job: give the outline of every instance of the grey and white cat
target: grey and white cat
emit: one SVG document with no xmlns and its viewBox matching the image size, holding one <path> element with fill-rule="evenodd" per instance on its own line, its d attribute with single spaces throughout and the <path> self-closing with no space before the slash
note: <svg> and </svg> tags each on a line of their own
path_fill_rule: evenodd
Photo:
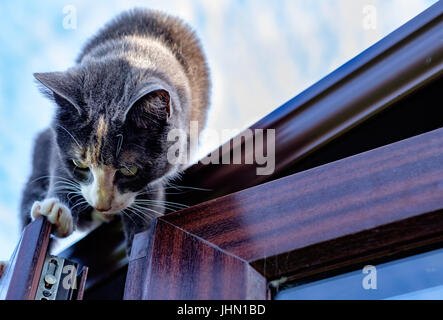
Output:
<svg viewBox="0 0 443 320">
<path fill-rule="evenodd" d="M 35 77 L 41 85 L 43 91 L 56 105 L 56 113 L 50 128 L 41 133 L 36 140 L 33 157 L 33 170 L 24 190 L 21 212 L 23 226 L 43 214 L 56 226 L 56 234 L 60 237 L 68 236 L 77 227 L 85 226 L 95 218 L 106 220 L 113 215 L 121 213 L 129 251 L 135 233 L 145 230 L 154 216 L 163 214 L 164 182 L 183 170 L 183 165 L 172 164 L 167 161 L 167 150 L 174 142 L 167 142 L 167 133 L 173 129 L 182 129 L 189 133 L 189 121 L 198 121 L 199 128 L 204 127 L 209 101 L 209 73 L 206 61 L 198 40 L 190 28 L 179 19 L 162 13 L 145 9 L 135 9 L 121 14 L 108 24 L 87 42 L 73 67 L 64 72 L 36 73 Z"/>
</svg>

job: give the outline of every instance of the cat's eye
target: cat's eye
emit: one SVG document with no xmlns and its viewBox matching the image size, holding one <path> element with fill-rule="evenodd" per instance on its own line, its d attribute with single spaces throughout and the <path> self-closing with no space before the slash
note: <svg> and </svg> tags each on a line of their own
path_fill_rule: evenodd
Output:
<svg viewBox="0 0 443 320">
<path fill-rule="evenodd" d="M 75 166 L 81 169 L 86 169 L 89 167 L 86 164 L 81 161 L 76 159 L 72 159 L 73 162 Z"/>
<path fill-rule="evenodd" d="M 138 170 L 138 168 L 134 166 L 130 166 L 132 167 L 125 167 L 120 169 L 120 171 L 123 175 L 128 176 L 133 176 L 137 174 Z"/>
</svg>

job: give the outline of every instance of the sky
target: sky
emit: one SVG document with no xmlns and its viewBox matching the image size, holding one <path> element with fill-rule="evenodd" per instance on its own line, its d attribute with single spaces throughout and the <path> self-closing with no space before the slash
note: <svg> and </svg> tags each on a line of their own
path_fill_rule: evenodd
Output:
<svg viewBox="0 0 443 320">
<path fill-rule="evenodd" d="M 84 42 L 109 20 L 121 11 L 135 7 L 148 7 L 179 16 L 191 25 L 199 36 L 208 60 L 212 81 L 211 104 L 207 129 L 241 131 L 354 57 L 433 4 L 436 0 L 213 0 L 154 0 L 134 1 L 128 0 L 62 1 L 58 0 L 30 1 L 21 0 L 15 1 L 0 0 L 0 220 L 0 260 L 8 260 L 20 236 L 18 212 L 22 189 L 31 169 L 31 151 L 34 137 L 50 123 L 54 108 L 38 91 L 32 76 L 33 72 L 63 71 L 72 65 Z M 209 140 L 201 138 L 200 156 L 211 151 L 224 141 Z M 67 21 L 67 16 L 76 18 Z"/>
</svg>

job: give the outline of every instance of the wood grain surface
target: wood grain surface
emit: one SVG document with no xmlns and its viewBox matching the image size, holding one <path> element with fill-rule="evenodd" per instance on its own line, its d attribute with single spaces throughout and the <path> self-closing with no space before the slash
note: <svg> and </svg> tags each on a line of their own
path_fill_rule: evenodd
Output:
<svg viewBox="0 0 443 320">
<path fill-rule="evenodd" d="M 31 223 L 24 229 L 19 243 L 12 260 L 10 261 L 5 274 L 6 279 L 2 279 L 2 287 L 1 289 L 3 298 L 7 300 L 33 300 L 35 296 L 44 261 L 48 248 L 51 229 L 51 225 L 42 216 Z"/>
<path fill-rule="evenodd" d="M 217 199 L 159 218 L 151 234 L 145 261 L 147 265 L 139 294 L 146 299 L 244 299 L 268 297 L 265 283 L 283 276 L 293 279 L 356 263 L 365 259 L 370 259 L 443 240 L 443 219 L 441 213 L 443 207 L 443 128 L 428 133 L 258 186 Z"/>
</svg>

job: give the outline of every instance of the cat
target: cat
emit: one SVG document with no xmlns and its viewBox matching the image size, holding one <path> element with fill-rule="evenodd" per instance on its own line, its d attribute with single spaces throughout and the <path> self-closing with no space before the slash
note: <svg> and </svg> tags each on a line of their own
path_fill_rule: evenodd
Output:
<svg viewBox="0 0 443 320">
<path fill-rule="evenodd" d="M 199 121 L 199 134 L 205 124 L 209 105 L 210 83 L 208 66 L 199 40 L 189 26 L 180 19 L 158 11 L 137 8 L 122 13 L 107 24 L 87 42 L 77 59 L 74 66 L 63 72 L 34 73 L 41 90 L 56 106 L 55 115 L 49 128 L 40 133 L 36 140 L 33 153 L 32 172 L 25 186 L 21 206 L 22 227 L 40 216 L 45 216 L 55 227 L 55 236 L 66 237 L 76 229 L 81 229 L 87 226 L 94 220 L 106 221 L 117 215 L 121 216 L 128 254 L 131 249 L 134 234 L 148 229 L 151 219 L 164 213 L 164 184 L 184 170 L 185 165 L 170 163 L 167 159 L 168 148 L 177 142 L 167 140 L 168 131 L 175 129 L 185 130 L 189 141 L 189 121 Z"/>
</svg>

